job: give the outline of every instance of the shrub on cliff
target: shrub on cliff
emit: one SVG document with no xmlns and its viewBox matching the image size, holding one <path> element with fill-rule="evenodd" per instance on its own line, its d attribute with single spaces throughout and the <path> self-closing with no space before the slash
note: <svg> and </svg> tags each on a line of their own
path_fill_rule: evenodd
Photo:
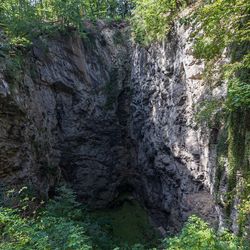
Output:
<svg viewBox="0 0 250 250">
<path fill-rule="evenodd" d="M 161 40 L 166 37 L 167 34 L 171 27 L 173 20 L 182 1 L 170 0 L 156 0 L 158 1 L 150 0 L 135 0 L 135 7 L 132 12 L 132 16 L 131 21 L 133 34 L 135 41 L 143 44 L 148 46 L 152 42 L 156 41 Z"/>
<path fill-rule="evenodd" d="M 238 250 L 242 249 L 248 250 L 247 245 L 245 245 L 243 240 L 230 233 L 226 231 L 222 232 L 215 232 L 215 230 L 209 227 L 209 225 L 199 218 L 195 216 L 191 216 L 186 224 L 182 230 L 179 236 L 167 239 L 164 242 L 167 250 Z"/>
<path fill-rule="evenodd" d="M 10 39 L 10 43 L 14 45 L 25 46 L 31 44 L 33 39 L 43 34 L 53 34 L 56 30 L 67 31 L 69 27 L 77 30 L 80 34 L 84 34 L 83 20 L 109 19 L 114 20 L 121 18 L 125 18 L 125 16 L 129 14 L 132 7 L 132 4 L 130 0 L 125 0 L 121 1 L 117 0 L 109 0 L 105 1 L 93 0 L 38 0 L 1 0 L 0 9 L 0 26 L 5 32 Z"/>
<path fill-rule="evenodd" d="M 27 201 L 31 204 L 32 200 L 25 196 L 22 197 L 20 201 L 16 202 L 17 206 L 14 208 L 0 207 L 0 249 L 3 250 L 26 250 L 34 249 L 39 250 L 62 249 L 69 249 L 84 250 L 91 249 L 91 242 L 87 234 L 88 223 L 78 222 L 79 216 L 84 216 L 84 211 L 78 207 L 79 204 L 75 201 L 73 193 L 69 189 L 61 188 L 61 195 L 54 200 L 49 202 L 46 207 L 43 208 L 39 211 L 33 210 L 34 206 L 31 206 L 33 211 L 29 216 L 23 212 L 30 208 L 27 205 Z"/>
</svg>

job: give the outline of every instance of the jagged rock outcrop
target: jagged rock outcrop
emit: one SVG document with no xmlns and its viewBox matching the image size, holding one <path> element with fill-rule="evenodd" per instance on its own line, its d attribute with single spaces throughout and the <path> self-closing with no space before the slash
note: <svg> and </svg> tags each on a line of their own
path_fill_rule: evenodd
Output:
<svg viewBox="0 0 250 250">
<path fill-rule="evenodd" d="M 193 43 L 191 39 L 192 28 L 176 24 L 168 38 L 160 44 L 153 45 L 146 49 L 136 46 L 133 56 L 132 79 L 132 114 L 131 123 L 132 137 L 137 143 L 137 153 L 138 168 L 142 179 L 144 194 L 147 203 L 152 209 L 157 211 L 153 216 L 157 217 L 162 213 L 167 213 L 169 219 L 168 224 L 178 227 L 190 213 L 197 213 L 207 219 L 211 216 L 212 221 L 215 214 L 210 192 L 213 193 L 216 163 L 216 147 L 219 128 L 207 129 L 209 127 L 196 123 L 196 115 L 198 106 L 204 101 L 213 98 L 222 99 L 226 94 L 226 88 L 225 84 L 213 88 L 204 82 L 202 76 L 204 69 L 204 61 L 194 58 Z"/>
<path fill-rule="evenodd" d="M 80 198 L 95 207 L 104 206 L 113 199 L 118 185 L 123 181 L 122 173 L 130 163 L 130 155 L 128 149 L 126 131 L 127 121 L 126 116 L 126 99 L 129 74 L 127 44 L 120 44 L 119 36 L 123 36 L 121 32 L 126 32 L 126 28 L 122 25 L 111 28 L 100 22 L 95 30 L 89 23 L 89 32 L 84 40 L 72 30 L 68 36 L 58 35 L 54 38 L 46 41 L 40 39 L 34 42 L 34 46 L 27 59 L 25 70 L 22 74 L 23 79 L 18 83 L 14 82 L 3 75 L 5 71 L 4 67 L 1 76 L 1 100 L 0 159 L 1 179 L 3 184 L 23 184 L 35 186 L 37 190 L 46 196 L 49 190 L 61 175 L 70 182 Z"/>
<path fill-rule="evenodd" d="M 111 27 L 99 21 L 95 32 L 91 24 L 87 38 L 83 39 L 72 30 L 69 35 L 58 35 L 46 42 L 42 39 L 37 40 L 27 58 L 22 80 L 18 84 L 6 75 L 4 66 L 0 73 L 0 178 L 3 186 L 24 184 L 34 186 L 43 196 L 47 196 L 61 177 L 70 183 L 78 195 L 79 199 L 93 208 L 101 208 L 111 204 L 119 192 L 130 191 L 147 208 L 156 226 L 172 232 L 178 231 L 189 214 L 198 213 L 211 222 L 215 222 L 215 207 L 209 191 L 213 191 L 215 168 L 217 130 L 204 127 L 195 122 L 195 108 L 202 100 L 226 94 L 224 86 L 209 91 L 201 77 L 204 66 L 203 62 L 194 58 L 190 39 L 191 29 L 184 26 L 176 25 L 170 35 L 163 43 L 153 45 L 148 49 L 137 46 L 130 46 L 129 39 L 121 36 L 126 36 L 127 28 L 122 24 Z"/>
</svg>

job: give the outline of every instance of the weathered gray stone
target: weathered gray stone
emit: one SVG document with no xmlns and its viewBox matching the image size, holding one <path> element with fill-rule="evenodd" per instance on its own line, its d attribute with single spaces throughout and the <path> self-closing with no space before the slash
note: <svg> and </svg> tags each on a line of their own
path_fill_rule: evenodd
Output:
<svg viewBox="0 0 250 250">
<path fill-rule="evenodd" d="M 143 179 L 143 189 L 145 193 L 142 199 L 152 211 L 158 211 L 153 215 L 159 223 L 158 227 L 163 225 L 170 231 L 179 227 L 190 214 L 195 213 L 212 222 L 216 222 L 215 210 L 212 197 L 210 194 L 213 190 L 216 152 L 212 151 L 210 130 L 204 126 L 198 125 L 195 121 L 196 109 L 201 101 L 211 98 L 211 92 L 208 85 L 204 84 L 202 77 L 204 66 L 202 61 L 195 58 L 192 52 L 193 43 L 189 40 L 192 29 L 176 24 L 167 40 L 159 44 L 155 44 L 146 49 L 140 47 L 136 45 L 133 53 L 132 80 L 131 128 L 132 137 L 137 146 L 137 168 Z M 214 97 L 226 96 L 225 85 L 215 88 L 213 92 Z M 168 220 L 160 215 L 160 213 L 168 213 Z M 197 197 L 201 198 L 197 202 Z"/>
<path fill-rule="evenodd" d="M 182 26 L 176 25 L 168 39 L 160 44 L 155 44 L 146 50 L 137 45 L 131 46 L 128 39 L 124 36 L 124 44 L 116 44 L 113 40 L 116 31 L 122 31 L 126 37 L 127 29 L 122 26 L 111 27 L 100 21 L 97 26 L 97 31 L 89 36 L 89 40 L 81 39 L 73 30 L 67 37 L 59 36 L 48 41 L 45 50 L 42 38 L 36 42 L 25 69 L 22 82 L 18 83 L 8 82 L 4 75 L 4 69 L 0 71 L 0 177 L 2 186 L 17 185 L 31 185 L 46 198 L 50 190 L 61 178 L 70 183 L 81 201 L 93 208 L 100 208 L 110 205 L 120 192 L 129 191 L 147 208 L 155 224 L 164 233 L 178 231 L 189 215 L 195 213 L 210 221 L 214 221 L 216 216 L 212 196 L 216 153 L 211 145 L 210 129 L 198 125 L 194 122 L 196 105 L 202 100 L 209 98 L 213 95 L 221 98 L 226 94 L 225 87 L 217 87 L 211 95 L 201 77 L 204 66 L 203 62 L 194 58 L 192 54 L 192 44 L 189 40 L 191 29 L 186 29 Z"/>
</svg>

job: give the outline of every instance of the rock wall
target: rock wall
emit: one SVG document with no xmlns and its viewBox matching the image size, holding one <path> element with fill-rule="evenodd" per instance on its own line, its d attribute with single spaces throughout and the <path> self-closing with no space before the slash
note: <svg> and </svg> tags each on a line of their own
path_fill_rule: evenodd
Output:
<svg viewBox="0 0 250 250">
<path fill-rule="evenodd" d="M 129 61 L 127 44 L 122 44 L 118 37 L 126 37 L 126 29 L 123 24 L 110 27 L 100 21 L 95 28 L 89 23 L 87 36 L 83 39 L 72 30 L 68 36 L 57 35 L 52 39 L 40 39 L 34 42 L 34 47 L 27 57 L 25 67 L 20 82 L 16 82 L 6 76 L 6 64 L 2 69 L 0 77 L 1 88 L 0 129 L 0 169 L 2 185 L 6 187 L 10 184 L 35 186 L 39 192 L 46 196 L 53 187 L 56 181 L 62 177 L 72 184 L 80 199 L 94 207 L 104 206 L 113 199 L 118 185 L 123 181 L 122 173 L 130 163 L 130 157 L 126 133 L 127 119 L 126 97 L 128 81 L 130 74 Z"/>
<path fill-rule="evenodd" d="M 167 224 L 165 228 L 171 227 L 178 228 L 191 213 L 196 213 L 212 223 L 216 221 L 215 208 L 212 197 L 214 187 L 216 164 L 216 147 L 219 128 L 210 129 L 205 125 L 196 122 L 197 109 L 202 102 L 206 100 L 223 98 L 226 94 L 226 85 L 222 83 L 219 87 L 207 85 L 202 78 L 204 70 L 204 61 L 194 58 L 193 43 L 191 38 L 192 28 L 181 25 L 177 23 L 165 41 L 160 44 L 153 45 L 148 48 L 143 48 L 136 46 L 133 54 L 132 81 L 131 127 L 132 137 L 137 143 L 137 167 L 142 179 L 144 195 L 147 204 L 157 221 L 166 221 L 162 219 L 167 213 Z"/>
<path fill-rule="evenodd" d="M 84 39 L 73 31 L 67 36 L 57 35 L 52 39 L 46 40 L 40 39 L 35 42 L 32 51 L 28 54 L 21 80 L 17 82 L 6 75 L 6 64 L 0 71 L 0 177 L 3 188 L 12 185 L 29 185 L 36 188 L 39 193 L 46 197 L 52 193 L 55 185 L 61 178 L 70 183 L 81 201 L 88 204 L 92 208 L 100 208 L 110 205 L 120 192 L 131 192 L 149 212 L 153 222 L 164 233 L 178 231 L 189 215 L 193 213 L 199 214 L 212 223 L 216 222 L 215 207 L 210 193 L 213 192 L 216 158 L 216 148 L 218 129 L 209 129 L 195 122 L 195 113 L 198 103 L 212 97 L 220 97 L 226 94 L 225 86 L 215 87 L 212 92 L 202 79 L 204 63 L 194 58 L 190 39 L 191 29 L 176 24 L 168 38 L 160 44 L 153 45 L 148 48 L 142 48 L 137 45 L 131 46 L 127 34 L 128 30 L 123 24 L 111 26 L 99 22 L 96 27 L 87 24 L 90 31 Z"/>
</svg>

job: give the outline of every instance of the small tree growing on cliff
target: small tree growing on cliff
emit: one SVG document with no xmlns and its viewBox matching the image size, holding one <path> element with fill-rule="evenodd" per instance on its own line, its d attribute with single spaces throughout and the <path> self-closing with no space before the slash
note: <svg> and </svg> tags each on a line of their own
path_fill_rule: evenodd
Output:
<svg viewBox="0 0 250 250">
<path fill-rule="evenodd" d="M 214 229 L 210 228 L 208 224 L 199 218 L 195 216 L 191 216 L 186 224 L 182 230 L 179 236 L 167 239 L 164 242 L 167 250 L 223 250 L 221 249 L 234 250 L 243 249 L 247 250 L 247 247 L 242 240 L 231 233 L 227 232 L 227 231 L 215 233 Z"/>
</svg>

